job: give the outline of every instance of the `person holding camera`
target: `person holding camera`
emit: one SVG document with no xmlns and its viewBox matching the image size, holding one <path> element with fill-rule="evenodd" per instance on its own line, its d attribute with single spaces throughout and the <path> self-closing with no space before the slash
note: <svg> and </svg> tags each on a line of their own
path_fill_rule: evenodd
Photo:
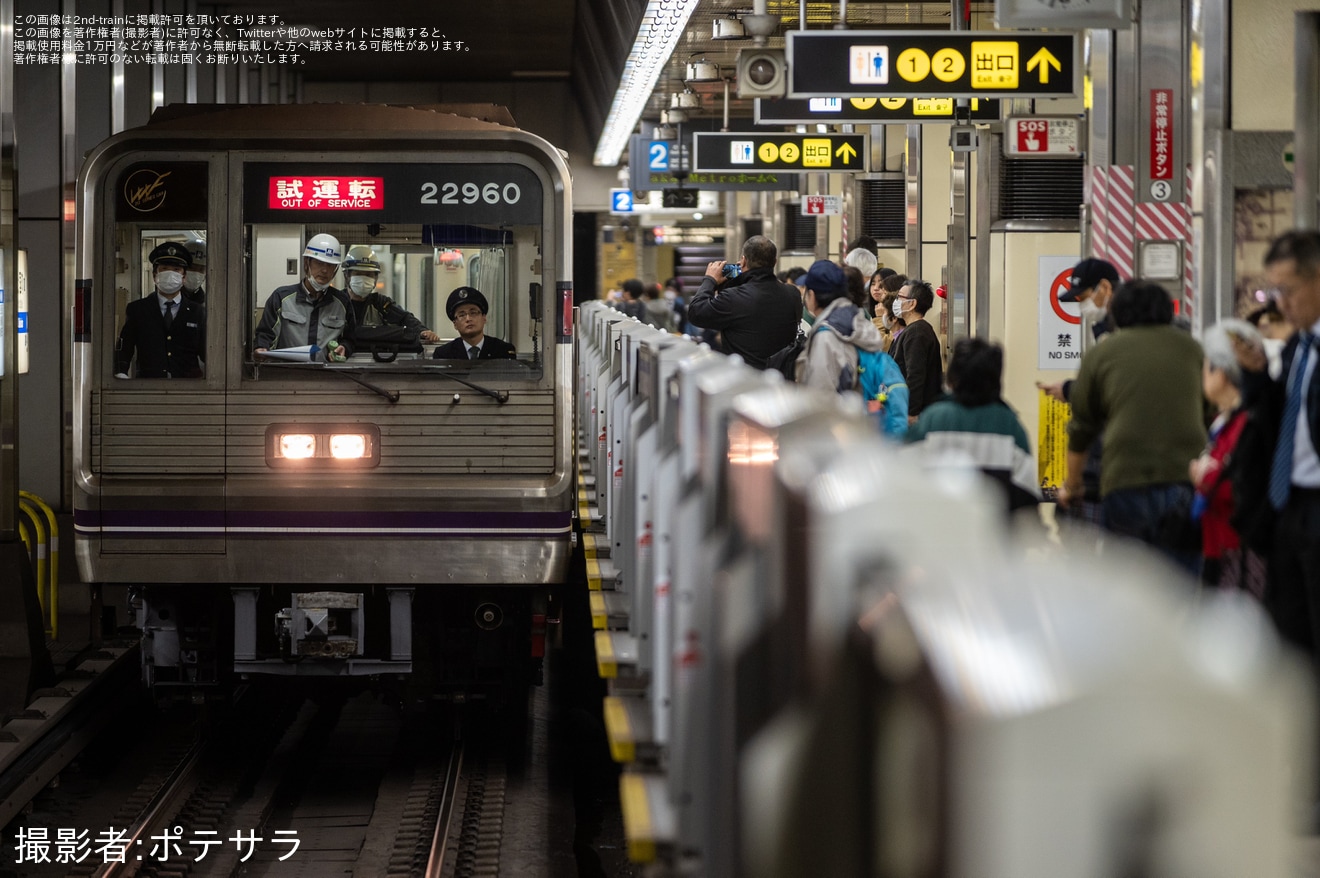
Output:
<svg viewBox="0 0 1320 878">
<path fill-rule="evenodd" d="M 698 327 L 721 331 L 723 352 L 739 355 L 749 366 L 764 370 L 770 357 L 795 341 L 802 308 L 801 296 L 796 286 L 781 282 L 773 275 L 778 252 L 775 244 L 765 236 L 757 235 L 746 239 L 739 263 L 710 262 L 700 286 L 688 304 L 688 320 Z"/>
</svg>

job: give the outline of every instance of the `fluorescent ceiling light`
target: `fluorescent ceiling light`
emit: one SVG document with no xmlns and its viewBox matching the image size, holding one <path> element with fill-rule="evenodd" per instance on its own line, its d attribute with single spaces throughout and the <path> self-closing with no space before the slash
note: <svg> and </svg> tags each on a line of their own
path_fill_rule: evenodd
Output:
<svg viewBox="0 0 1320 878">
<path fill-rule="evenodd" d="M 635 43 L 626 61 L 621 80 L 595 152 L 593 163 L 598 166 L 613 166 L 617 164 L 663 69 L 687 25 L 689 19 L 699 0 L 649 0 Z"/>
</svg>

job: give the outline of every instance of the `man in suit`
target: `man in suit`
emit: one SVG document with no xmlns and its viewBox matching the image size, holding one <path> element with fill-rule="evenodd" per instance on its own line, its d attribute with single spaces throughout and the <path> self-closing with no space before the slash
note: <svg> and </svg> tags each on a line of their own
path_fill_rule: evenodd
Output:
<svg viewBox="0 0 1320 878">
<path fill-rule="evenodd" d="M 115 378 L 130 378 L 130 365 L 136 357 L 136 378 L 203 378 L 205 351 L 206 312 L 204 307 L 180 295 L 185 273 L 192 266 L 188 250 L 178 242 L 166 242 L 153 249 L 148 257 L 153 267 L 154 293 L 127 304 L 124 322 L 115 351 Z"/>
<path fill-rule="evenodd" d="M 473 287 L 464 286 L 456 289 L 449 296 L 446 305 L 446 314 L 453 322 L 459 337 L 435 349 L 433 359 L 511 359 L 517 357 L 514 346 L 502 340 L 485 335 L 489 305 L 485 296 Z"/>
<path fill-rule="evenodd" d="M 1267 483 L 1265 511 L 1272 510 L 1277 515 L 1269 557 L 1266 604 L 1285 638 L 1311 651 L 1314 659 L 1320 646 L 1320 379 L 1315 371 L 1320 354 L 1315 345 L 1320 329 L 1320 232 L 1295 230 L 1283 234 L 1273 242 L 1264 260 L 1267 279 L 1283 316 L 1298 330 L 1283 348 L 1280 377 L 1271 381 L 1264 352 L 1238 345 L 1236 352 L 1244 371 L 1244 405 L 1277 433 L 1272 454 L 1255 479 Z"/>
</svg>

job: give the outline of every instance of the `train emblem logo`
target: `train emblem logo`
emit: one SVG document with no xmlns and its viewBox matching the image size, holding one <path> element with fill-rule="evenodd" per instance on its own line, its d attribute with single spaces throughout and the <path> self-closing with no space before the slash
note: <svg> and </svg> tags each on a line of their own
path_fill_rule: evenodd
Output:
<svg viewBox="0 0 1320 878">
<path fill-rule="evenodd" d="M 149 169 L 141 169 L 130 175 L 124 186 L 124 196 L 127 203 L 139 212 L 149 212 L 158 208 L 164 203 L 167 193 L 164 182 L 171 172 L 167 171 L 162 173 Z"/>
</svg>

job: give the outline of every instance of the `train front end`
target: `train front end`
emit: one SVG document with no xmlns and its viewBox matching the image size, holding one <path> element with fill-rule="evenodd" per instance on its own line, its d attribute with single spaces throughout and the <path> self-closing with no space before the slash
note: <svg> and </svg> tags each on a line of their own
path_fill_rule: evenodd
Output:
<svg viewBox="0 0 1320 878">
<path fill-rule="evenodd" d="M 79 179 L 78 283 L 74 309 L 74 499 L 77 559 L 84 582 L 127 585 L 142 633 L 145 680 L 158 690 L 224 687 L 237 674 L 402 679 L 423 693 L 481 693 L 516 685 L 537 675 L 552 588 L 564 580 L 570 552 L 572 463 L 570 458 L 571 306 L 569 171 L 553 146 L 511 126 L 423 108 L 309 105 L 159 112 L 150 125 L 115 136 L 92 152 Z M 328 235 L 344 252 L 370 253 L 375 269 L 370 310 L 353 304 L 342 269 L 331 282 L 357 324 L 383 326 L 406 310 L 441 342 L 372 344 L 293 325 L 307 314 L 287 306 L 272 327 L 269 306 L 304 282 L 306 258 Z M 188 326 L 201 339 L 196 368 L 166 375 L 148 370 L 150 349 L 130 312 L 161 296 L 150 254 L 171 240 L 190 248 Z M 435 359 L 434 350 L 460 334 L 445 307 L 460 289 L 479 290 L 485 303 L 485 335 L 511 344 L 515 355 L 502 359 Z M 354 353 L 342 362 L 327 356 L 341 341 Z"/>
</svg>

